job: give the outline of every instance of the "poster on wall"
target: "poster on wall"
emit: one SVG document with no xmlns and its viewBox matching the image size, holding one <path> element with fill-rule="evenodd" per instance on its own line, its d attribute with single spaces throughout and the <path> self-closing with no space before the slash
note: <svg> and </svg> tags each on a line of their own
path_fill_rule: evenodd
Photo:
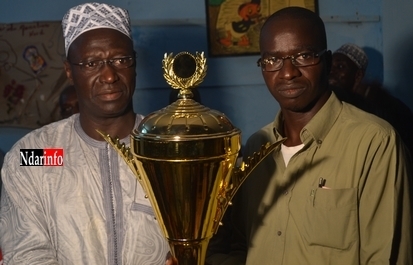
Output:
<svg viewBox="0 0 413 265">
<path fill-rule="evenodd" d="M 36 128 L 60 119 L 60 115 L 58 101 L 60 93 L 65 87 L 69 85 L 63 66 L 63 62 L 65 57 L 64 46 L 61 23 L 60 21 L 52 21 L 48 22 L 36 22 L 5 24 L 0 24 L 0 126 L 17 126 L 31 128 Z"/>
<path fill-rule="evenodd" d="M 259 37 L 260 29 L 266 18 L 276 11 L 288 6 L 299 6 L 304 7 L 316 12 L 316 0 L 206 0 L 207 23 L 209 56 L 213 57 L 220 56 L 251 55 L 259 53 Z"/>
</svg>

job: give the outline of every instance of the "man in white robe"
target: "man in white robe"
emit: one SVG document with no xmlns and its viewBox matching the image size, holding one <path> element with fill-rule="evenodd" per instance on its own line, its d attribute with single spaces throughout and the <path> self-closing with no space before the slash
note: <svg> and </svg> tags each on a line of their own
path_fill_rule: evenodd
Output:
<svg viewBox="0 0 413 265">
<path fill-rule="evenodd" d="M 149 202 L 136 178 L 125 162 L 111 146 L 105 142 L 96 130 L 120 137 L 124 143 L 129 143 L 129 134 L 143 118 L 133 112 L 132 98 L 135 87 L 135 58 L 127 10 L 106 4 L 88 3 L 71 8 L 62 21 L 67 60 L 65 66 L 67 76 L 76 89 L 79 100 L 79 113 L 31 132 L 14 145 L 6 155 L 2 172 L 3 183 L 0 212 L 0 247 L 3 253 L 4 263 L 8 265 L 41 264 L 79 265 L 164 264 L 169 251 L 169 247 L 161 232 Z M 28 159 L 30 155 L 40 159 L 44 150 L 58 153 L 63 162 L 51 167 L 43 160 L 43 166 L 28 166 L 34 162 Z"/>
</svg>

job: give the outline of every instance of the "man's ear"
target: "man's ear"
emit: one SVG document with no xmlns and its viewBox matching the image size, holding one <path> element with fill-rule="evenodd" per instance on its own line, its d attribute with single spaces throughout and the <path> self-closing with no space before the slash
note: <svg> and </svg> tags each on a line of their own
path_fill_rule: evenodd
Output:
<svg viewBox="0 0 413 265">
<path fill-rule="evenodd" d="M 64 66 L 66 75 L 69 80 L 72 85 L 73 83 L 72 71 L 70 63 L 66 60 L 64 62 Z"/>
</svg>

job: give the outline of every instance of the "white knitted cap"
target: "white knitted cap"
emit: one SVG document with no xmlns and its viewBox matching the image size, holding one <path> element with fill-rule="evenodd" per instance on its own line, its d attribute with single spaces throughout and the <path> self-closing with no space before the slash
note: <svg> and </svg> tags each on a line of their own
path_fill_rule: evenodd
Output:
<svg viewBox="0 0 413 265">
<path fill-rule="evenodd" d="M 338 53 L 342 54 L 346 56 L 356 64 L 359 69 L 366 70 L 368 63 L 368 59 L 367 55 L 364 51 L 363 49 L 356 45 L 351 43 L 348 43 L 343 45 L 332 54 Z"/>
<path fill-rule="evenodd" d="M 72 8 L 67 12 L 63 18 L 62 22 L 63 34 L 65 42 L 65 46 L 66 56 L 67 56 L 69 48 L 73 41 L 83 33 L 90 30 L 101 28 L 111 28 L 119 31 L 132 39 L 131 32 L 129 15 L 127 10 L 111 5 L 100 3 L 84 3 L 86 4 L 79 5 Z"/>
</svg>

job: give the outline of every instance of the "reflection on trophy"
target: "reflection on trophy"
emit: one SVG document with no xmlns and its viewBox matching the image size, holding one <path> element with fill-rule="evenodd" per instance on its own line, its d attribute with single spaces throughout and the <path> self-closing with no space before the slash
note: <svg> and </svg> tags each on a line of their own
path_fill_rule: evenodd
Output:
<svg viewBox="0 0 413 265">
<path fill-rule="evenodd" d="M 217 230 L 224 213 L 229 205 L 231 200 L 242 183 L 257 164 L 275 149 L 276 145 L 266 145 L 239 167 L 235 165 L 241 145 L 240 130 L 234 126 L 224 114 L 206 107 L 193 100 L 191 89 L 202 82 L 206 74 L 206 59 L 203 53 L 190 54 L 184 51 L 174 56 L 165 54 L 163 61 L 164 78 L 173 89 L 180 89 L 177 101 L 166 107 L 147 116 L 131 134 L 130 148 L 126 148 L 118 139 L 101 133 L 107 142 L 114 146 L 130 167 L 142 185 L 150 201 L 162 231 L 170 246 L 172 254 L 176 257 L 180 265 L 204 265 L 208 242 Z"/>
</svg>

